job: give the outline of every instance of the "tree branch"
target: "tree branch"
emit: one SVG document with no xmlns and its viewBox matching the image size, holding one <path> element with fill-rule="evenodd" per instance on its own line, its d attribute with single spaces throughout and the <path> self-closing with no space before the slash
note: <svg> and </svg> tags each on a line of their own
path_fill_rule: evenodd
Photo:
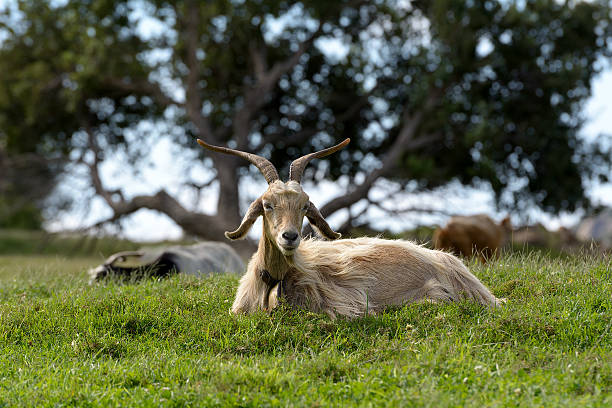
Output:
<svg viewBox="0 0 612 408">
<path fill-rule="evenodd" d="M 89 170 L 91 181 L 95 191 L 111 208 L 115 213 L 115 208 L 116 204 L 114 199 L 112 193 L 104 188 L 100 175 L 99 170 L 100 157 L 102 153 L 100 148 L 90 127 L 86 125 L 85 130 L 87 136 L 89 149 L 93 154 L 93 158 L 91 164 L 85 161 L 82 154 L 79 161 L 87 166 Z"/>
<path fill-rule="evenodd" d="M 199 42 L 199 34 L 200 18 L 199 1 L 191 0 L 187 4 L 186 29 L 185 35 L 186 53 L 186 64 L 188 68 L 188 72 L 186 80 L 186 100 L 185 105 L 188 117 L 193 123 L 196 126 L 199 136 L 209 141 L 218 142 L 207 117 L 202 114 L 203 101 L 200 94 L 199 79 L 200 81 L 200 63 L 197 57 L 197 53 Z"/>
<path fill-rule="evenodd" d="M 188 234 L 211 240 L 220 240 L 224 236 L 224 232 L 227 228 L 226 221 L 223 217 L 213 216 L 189 211 L 163 189 L 152 195 L 139 195 L 126 200 L 121 192 L 108 191 L 104 186 L 99 171 L 100 160 L 102 152 L 91 129 L 86 127 L 89 149 L 93 154 L 93 161 L 87 162 L 82 157 L 79 161 L 88 167 L 93 187 L 95 191 L 107 204 L 114 213 L 109 219 L 97 223 L 88 229 L 101 226 L 106 223 L 116 221 L 141 209 L 155 210 L 168 216 Z M 255 248 L 254 244 L 248 241 L 243 241 L 231 245 L 240 251 L 243 256 L 253 252 Z"/>
<path fill-rule="evenodd" d="M 402 155 L 409 151 L 413 151 L 426 145 L 433 143 L 438 140 L 439 135 L 424 135 L 415 139 L 419 127 L 426 113 L 430 111 L 440 99 L 441 93 L 439 90 L 434 90 L 430 94 L 422 108 L 414 114 L 406 110 L 403 115 L 402 126 L 395 140 L 381 159 L 381 167 L 373 171 L 367 175 L 362 183 L 356 186 L 349 192 L 332 200 L 324 205 L 320 210 L 321 214 L 326 217 L 343 208 L 348 207 L 360 200 L 366 198 L 375 181 L 379 178 L 390 174 L 395 168 Z"/>
<path fill-rule="evenodd" d="M 367 212 L 370 207 L 375 207 L 386 213 L 395 216 L 403 215 L 410 212 L 414 212 L 432 214 L 438 214 L 448 216 L 456 215 L 444 210 L 438 210 L 426 207 L 412 206 L 406 206 L 399 208 L 392 209 L 384 205 L 394 198 L 394 196 L 402 191 L 403 187 L 390 191 L 383 197 L 377 200 L 374 200 L 368 197 L 363 198 L 369 203 L 358 213 L 352 215 L 349 207 L 349 216 L 345 222 L 338 228 L 338 232 L 347 233 L 353 225 L 353 221 L 358 219 Z"/>
<path fill-rule="evenodd" d="M 194 206 L 197 206 L 201 199 L 202 190 L 206 188 L 211 186 L 213 182 L 217 180 L 217 176 L 212 176 L 207 182 L 201 183 L 190 182 L 186 183 L 187 186 L 192 188 L 196 191 L 196 195 L 194 201 Z"/>
<path fill-rule="evenodd" d="M 249 54 L 253 65 L 253 69 L 255 76 L 257 82 L 263 81 L 267 70 L 266 56 L 263 50 L 260 49 L 259 50 L 254 40 L 249 45 Z"/>
<path fill-rule="evenodd" d="M 259 49 L 253 42 L 249 48 L 253 67 L 255 83 L 244 91 L 243 106 L 234 114 L 233 123 L 234 136 L 237 142 L 237 148 L 243 150 L 248 147 L 248 138 L 250 131 L 250 124 L 252 116 L 266 103 L 266 97 L 276 85 L 282 76 L 290 72 L 298 63 L 303 54 L 312 46 L 314 42 L 322 32 L 322 24 L 308 39 L 301 43 L 297 51 L 284 60 L 276 63 L 268 70 L 266 70 L 265 55 L 265 50 Z"/>
<path fill-rule="evenodd" d="M 355 214 L 356 215 L 351 214 L 351 210 L 349 206 L 348 212 L 349 210 L 349 215 L 347 219 L 337 230 L 337 232 L 339 232 L 343 234 L 346 234 L 350 229 L 353 225 L 353 221 L 359 219 L 362 215 L 366 213 L 368 209 L 368 206 L 365 206 L 359 213 Z"/>
</svg>

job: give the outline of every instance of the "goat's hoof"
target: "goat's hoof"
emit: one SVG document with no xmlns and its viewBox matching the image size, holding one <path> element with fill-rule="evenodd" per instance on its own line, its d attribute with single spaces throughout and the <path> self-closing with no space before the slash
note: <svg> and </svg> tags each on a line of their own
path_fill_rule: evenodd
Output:
<svg viewBox="0 0 612 408">
<path fill-rule="evenodd" d="M 504 305 L 508 302 L 507 298 L 496 298 L 496 306 L 500 306 Z"/>
</svg>

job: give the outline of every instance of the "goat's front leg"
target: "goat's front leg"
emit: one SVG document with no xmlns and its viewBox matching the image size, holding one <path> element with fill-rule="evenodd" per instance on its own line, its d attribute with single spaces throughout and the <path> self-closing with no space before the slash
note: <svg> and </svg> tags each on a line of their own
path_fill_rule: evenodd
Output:
<svg viewBox="0 0 612 408">
<path fill-rule="evenodd" d="M 267 294 L 267 287 L 261 280 L 254 271 L 248 268 L 247 273 L 241 278 L 233 305 L 231 310 L 233 314 L 247 313 L 251 313 L 257 310 L 265 310 L 265 298 Z"/>
</svg>

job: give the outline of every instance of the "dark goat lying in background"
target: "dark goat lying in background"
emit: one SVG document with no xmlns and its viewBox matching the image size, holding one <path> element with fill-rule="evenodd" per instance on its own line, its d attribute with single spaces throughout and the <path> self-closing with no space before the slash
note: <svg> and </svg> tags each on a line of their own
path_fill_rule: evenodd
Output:
<svg viewBox="0 0 612 408">
<path fill-rule="evenodd" d="M 457 255 L 461 255 L 467 257 L 477 255 L 483 263 L 495 256 L 498 252 L 512 228 L 509 217 L 505 218 L 498 224 L 486 215 L 482 214 L 467 216 L 458 216 L 452 217 L 444 228 L 439 228 L 434 232 L 432 240 L 435 249 L 447 250 Z"/>
<path fill-rule="evenodd" d="M 194 245 L 186 246 L 175 246 L 145 249 L 138 251 L 128 251 L 115 254 L 110 257 L 101 265 L 89 271 L 90 277 L 92 283 L 108 277 L 116 277 L 124 280 L 137 279 L 145 276 L 154 277 L 164 277 L 177 272 L 200 276 L 212 273 L 220 273 L 227 272 L 236 274 L 243 272 L 245 268 L 244 264 L 236 252 L 228 244 L 216 242 L 203 242 Z"/>
</svg>

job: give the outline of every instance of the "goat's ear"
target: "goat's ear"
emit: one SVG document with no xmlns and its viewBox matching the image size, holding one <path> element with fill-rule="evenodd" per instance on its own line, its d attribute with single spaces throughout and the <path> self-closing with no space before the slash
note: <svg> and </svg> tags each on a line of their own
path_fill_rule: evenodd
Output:
<svg viewBox="0 0 612 408">
<path fill-rule="evenodd" d="M 231 232 L 227 231 L 225 232 L 225 236 L 231 240 L 237 240 L 244 239 L 246 235 L 258 217 L 263 214 L 263 206 L 261 196 L 251 204 L 240 225 L 236 230 Z"/>
<path fill-rule="evenodd" d="M 511 221 L 510 216 L 507 216 L 501 221 L 500 225 L 509 231 L 512 230 L 512 225 Z"/>
<path fill-rule="evenodd" d="M 314 204 L 311 202 L 309 202 L 308 209 L 306 215 L 311 225 L 317 229 L 321 234 L 321 235 L 330 240 L 334 240 L 340 238 L 341 234 L 334 231 L 330 227 Z"/>
</svg>

